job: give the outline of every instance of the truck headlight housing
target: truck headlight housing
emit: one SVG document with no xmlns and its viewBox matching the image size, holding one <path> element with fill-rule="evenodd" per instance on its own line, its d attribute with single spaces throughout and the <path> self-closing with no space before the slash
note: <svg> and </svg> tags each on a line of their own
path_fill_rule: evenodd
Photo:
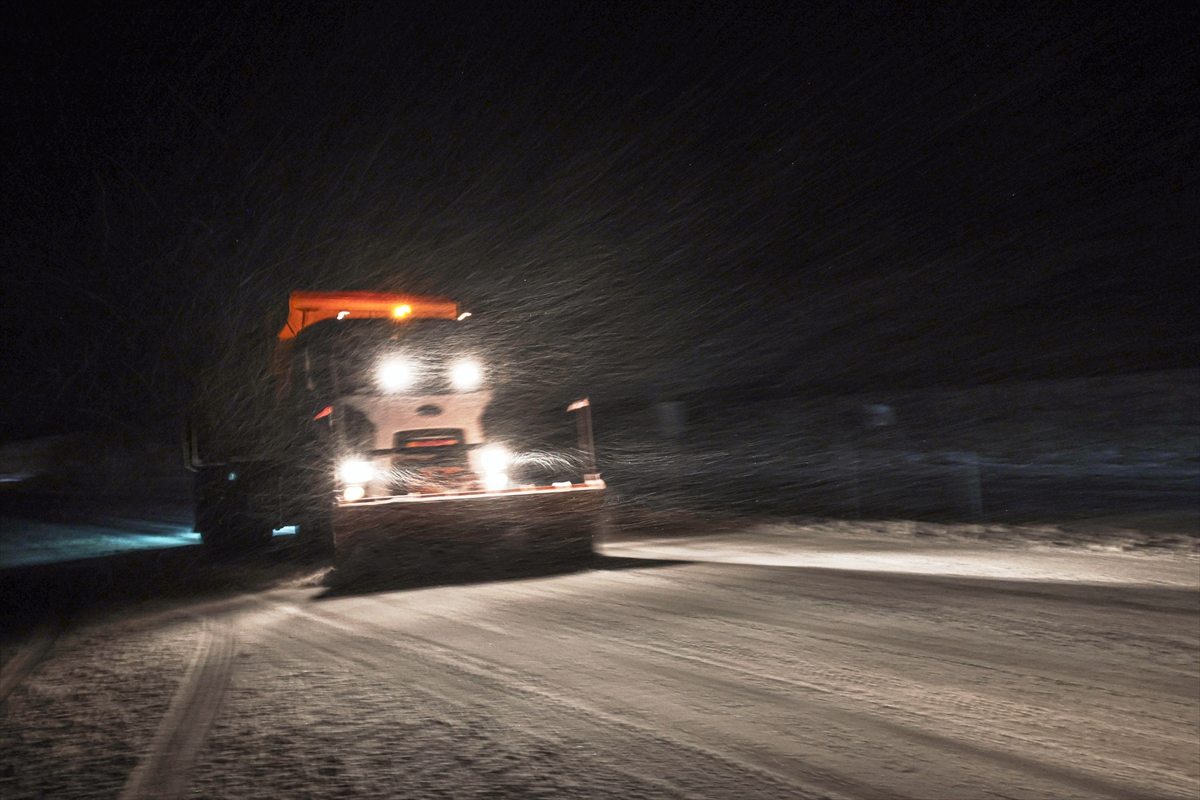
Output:
<svg viewBox="0 0 1200 800">
<path fill-rule="evenodd" d="M 460 361 L 452 366 L 450 370 L 450 380 L 453 387 L 460 391 L 471 391 L 477 388 L 482 384 L 483 374 L 481 367 L 474 361 Z"/>
<path fill-rule="evenodd" d="M 507 487 L 509 481 L 505 471 L 512 461 L 512 454 L 502 446 L 496 445 L 490 445 L 480 450 L 480 464 L 484 473 L 483 482 L 486 489 L 492 491 L 502 490 Z"/>
<path fill-rule="evenodd" d="M 498 445 L 491 445 L 480 450 L 480 463 L 485 474 L 492 474 L 503 473 L 511 462 L 511 455 L 505 448 Z"/>
<path fill-rule="evenodd" d="M 376 469 L 370 462 L 361 460 L 349 460 L 342 463 L 337 471 L 337 477 L 344 483 L 348 485 L 359 485 L 369 483 L 375 476 Z"/>
<path fill-rule="evenodd" d="M 379 384 L 385 391 L 392 392 L 401 391 L 412 386 L 416 378 L 416 370 L 411 362 L 401 359 L 394 359 L 384 362 L 378 367 L 377 378 Z"/>
</svg>

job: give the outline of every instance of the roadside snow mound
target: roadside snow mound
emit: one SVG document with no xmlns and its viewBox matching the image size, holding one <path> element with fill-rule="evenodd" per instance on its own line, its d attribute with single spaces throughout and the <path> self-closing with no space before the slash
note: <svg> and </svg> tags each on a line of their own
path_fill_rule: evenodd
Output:
<svg viewBox="0 0 1200 800">
<path fill-rule="evenodd" d="M 1200 538 L 1172 523 L 1189 515 L 1162 516 L 1154 518 L 1118 518 L 1038 525 L 955 523 L 951 524 L 911 521 L 854 521 L 832 520 L 779 524 L 780 532 L 793 536 L 798 532 L 825 538 L 863 538 L 901 540 L 918 539 L 1004 543 L 1125 552 L 1150 549 L 1181 553 L 1200 554 Z M 1200 524 L 1194 515 L 1190 515 L 1193 527 Z M 768 526 L 756 526 L 756 532 L 762 532 Z"/>
<path fill-rule="evenodd" d="M 1145 551 L 1200 555 L 1200 512 L 1180 512 L 1169 514 L 1119 516 L 1037 524 L 981 523 L 942 523 L 907 520 L 851 520 L 820 518 L 760 519 L 721 518 L 684 511 L 653 511 L 641 509 L 624 509 L 614 514 L 607 539 L 618 540 L 630 538 L 723 535 L 741 532 L 757 536 L 773 535 L 816 540 L 883 540 L 897 542 L 917 540 L 958 542 L 972 541 L 1019 546 L 1042 546 L 1118 552 Z"/>
</svg>

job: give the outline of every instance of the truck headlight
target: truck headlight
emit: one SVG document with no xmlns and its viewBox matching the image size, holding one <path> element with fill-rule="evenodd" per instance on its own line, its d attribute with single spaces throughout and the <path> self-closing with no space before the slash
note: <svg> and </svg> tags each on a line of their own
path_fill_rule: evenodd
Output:
<svg viewBox="0 0 1200 800">
<path fill-rule="evenodd" d="M 368 483 L 375 477 L 375 468 L 370 462 L 359 460 L 350 460 L 342 463 L 337 472 L 338 478 L 344 483 L 350 485 L 359 485 Z"/>
<path fill-rule="evenodd" d="M 400 391 L 409 387 L 415 382 L 416 374 L 414 366 L 408 361 L 400 359 L 393 359 L 380 364 L 377 374 L 377 378 L 380 385 L 385 391 L 391 392 Z"/>
<path fill-rule="evenodd" d="M 489 475 L 494 474 L 503 473 L 511 461 L 511 454 L 504 448 L 498 445 L 491 445 L 480 450 L 480 463 L 485 474 Z"/>
<path fill-rule="evenodd" d="M 453 365 L 450 371 L 450 379 L 454 388 L 460 391 L 472 391 L 481 385 L 483 377 L 482 369 L 477 363 L 470 361 L 462 361 Z"/>
</svg>

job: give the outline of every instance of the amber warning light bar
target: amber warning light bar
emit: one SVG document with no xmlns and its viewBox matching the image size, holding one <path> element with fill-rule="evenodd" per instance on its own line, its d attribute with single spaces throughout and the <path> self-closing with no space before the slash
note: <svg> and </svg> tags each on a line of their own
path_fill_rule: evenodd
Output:
<svg viewBox="0 0 1200 800">
<path fill-rule="evenodd" d="M 330 292 L 296 291 L 290 295 L 288 320 L 278 336 L 280 340 L 291 339 L 306 327 L 326 319 L 338 319 L 388 318 L 398 321 L 425 318 L 458 319 L 460 315 L 457 302 L 441 297 L 372 292 Z"/>
</svg>

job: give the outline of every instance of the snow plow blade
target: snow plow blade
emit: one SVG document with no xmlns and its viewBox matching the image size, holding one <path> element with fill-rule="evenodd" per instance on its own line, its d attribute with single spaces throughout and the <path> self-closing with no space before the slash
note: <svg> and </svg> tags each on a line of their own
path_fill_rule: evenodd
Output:
<svg viewBox="0 0 1200 800">
<path fill-rule="evenodd" d="M 400 496 L 338 505 L 334 513 L 335 558 L 339 565 L 371 563 L 378 567 L 395 559 L 411 562 L 445 558 L 475 557 L 492 552 L 521 553 L 536 557 L 585 561 L 591 557 L 593 539 L 598 525 L 606 486 L 600 480 L 568 487 L 541 487 L 488 492 Z"/>
</svg>

